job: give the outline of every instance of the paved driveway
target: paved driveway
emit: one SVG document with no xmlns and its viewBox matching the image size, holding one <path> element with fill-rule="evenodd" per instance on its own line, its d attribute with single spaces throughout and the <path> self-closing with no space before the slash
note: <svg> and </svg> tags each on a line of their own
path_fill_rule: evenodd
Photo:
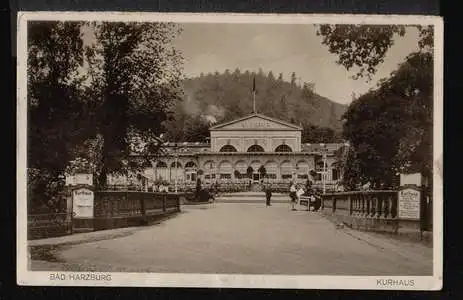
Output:
<svg viewBox="0 0 463 300">
<path fill-rule="evenodd" d="M 32 261 L 32 270 L 60 270 L 114 272 L 151 272 L 277 274 L 337 275 L 432 275 L 432 249 L 425 246 L 391 241 L 360 238 L 349 233 L 349 229 L 338 229 L 331 223 L 317 213 L 302 211 L 289 211 L 288 206 L 283 204 L 276 204 L 270 207 L 266 207 L 260 204 L 233 204 L 219 203 L 212 207 L 207 205 L 184 207 L 181 214 L 160 224 L 142 228 L 127 236 L 69 246 L 62 249 L 57 253 L 58 262 Z"/>
</svg>

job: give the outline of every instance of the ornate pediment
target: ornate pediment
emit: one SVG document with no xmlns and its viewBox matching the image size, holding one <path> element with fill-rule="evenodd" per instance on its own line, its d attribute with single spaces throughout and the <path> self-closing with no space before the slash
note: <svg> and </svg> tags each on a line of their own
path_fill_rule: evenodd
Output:
<svg viewBox="0 0 463 300">
<path fill-rule="evenodd" d="M 279 120 L 268 117 L 263 115 L 254 114 L 249 116 L 226 123 L 220 124 L 213 127 L 209 130 L 254 130 L 258 131 L 263 130 L 273 130 L 296 131 L 300 131 L 303 129 L 296 125 L 292 124 Z"/>
</svg>

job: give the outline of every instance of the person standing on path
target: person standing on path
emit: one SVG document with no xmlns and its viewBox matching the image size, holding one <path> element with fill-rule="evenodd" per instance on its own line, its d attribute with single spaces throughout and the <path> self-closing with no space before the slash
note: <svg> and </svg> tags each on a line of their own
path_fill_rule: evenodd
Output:
<svg viewBox="0 0 463 300">
<path fill-rule="evenodd" d="M 305 193 L 303 188 L 299 186 L 295 189 L 297 189 L 297 204 L 300 205 L 301 205 L 300 202 L 301 199 L 299 198 Z"/>
<path fill-rule="evenodd" d="M 266 199 L 266 206 L 271 206 L 271 197 L 272 195 L 271 184 L 268 184 L 265 189 Z"/>
<path fill-rule="evenodd" d="M 297 190 L 295 185 L 293 181 L 291 181 L 290 186 L 289 194 L 291 202 L 291 210 L 293 211 L 297 210 L 295 208 L 295 204 L 297 199 L 297 195 L 296 194 Z"/>
</svg>

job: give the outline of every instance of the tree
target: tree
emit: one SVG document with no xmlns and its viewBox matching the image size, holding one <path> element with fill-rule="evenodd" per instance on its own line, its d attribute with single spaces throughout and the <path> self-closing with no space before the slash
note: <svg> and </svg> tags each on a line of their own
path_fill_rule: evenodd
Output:
<svg viewBox="0 0 463 300">
<path fill-rule="evenodd" d="M 376 187 L 382 185 L 391 186 L 396 172 L 419 172 L 430 179 L 432 172 L 432 107 L 433 61 L 431 53 L 424 52 L 412 53 L 402 65 L 394 72 L 390 78 L 381 82 L 377 89 L 361 96 L 351 104 L 343 117 L 346 121 L 344 127 L 344 135 L 352 144 L 355 148 L 355 152 L 347 162 L 353 165 L 347 166 L 346 180 L 361 183 L 369 181 Z M 361 173 L 361 178 L 357 175 Z"/>
<path fill-rule="evenodd" d="M 388 50 L 394 45 L 394 38 L 404 36 L 407 29 L 405 25 L 351 25 L 341 24 L 337 25 L 327 24 L 317 25 L 317 35 L 322 36 L 322 44 L 328 46 L 329 52 L 338 55 L 338 63 L 350 70 L 354 67 L 359 69 L 353 77 L 356 79 L 366 76 L 369 80 L 375 74 L 379 65 L 383 62 Z M 415 26 L 419 31 L 420 39 L 418 43 L 419 47 L 424 51 L 432 51 L 433 45 L 433 26 L 428 26 L 424 27 L 420 26 Z"/>
<path fill-rule="evenodd" d="M 297 80 L 295 72 L 292 72 L 291 77 L 291 85 L 295 86 L 296 84 L 296 80 Z"/>
<path fill-rule="evenodd" d="M 276 79 L 275 78 L 272 71 L 269 71 L 268 76 L 268 80 L 269 78 L 270 82 L 272 82 Z"/>
<path fill-rule="evenodd" d="M 81 84 L 85 77 L 79 75 L 78 69 L 83 65 L 83 46 L 80 29 L 83 23 L 79 22 L 66 22 L 46 21 L 34 22 L 30 21 L 28 25 L 28 65 L 27 80 L 28 136 L 27 159 L 30 190 L 32 197 L 50 196 L 57 191 L 50 188 L 60 175 L 64 173 L 69 161 L 74 158 L 74 149 L 88 137 L 88 110 L 90 106 L 85 98 L 85 91 L 81 88 Z"/>
<path fill-rule="evenodd" d="M 236 68 L 232 74 L 233 75 L 233 79 L 235 80 L 239 80 L 241 76 L 241 72 L 239 68 Z"/>
<path fill-rule="evenodd" d="M 366 76 L 369 81 L 393 44 L 396 37 L 404 36 L 411 27 L 417 28 L 419 33 L 419 52 L 410 54 L 406 60 L 390 78 L 380 81 L 378 88 L 359 97 L 351 103 L 345 115 L 344 136 L 352 142 L 353 148 L 347 159 L 345 179 L 351 187 L 356 183 L 371 182 L 377 186 L 382 185 L 391 186 L 396 172 L 420 172 L 428 178 L 432 177 L 432 106 L 433 46 L 434 26 L 372 25 L 334 25 L 324 24 L 318 26 L 317 34 L 322 36 L 322 44 L 328 46 L 329 51 L 338 56 L 338 63 L 348 69 L 356 68 L 355 79 Z"/>
<path fill-rule="evenodd" d="M 242 71 L 240 75 L 235 74 L 236 70 L 232 74 L 232 81 L 222 73 L 215 76 L 211 74 L 202 78 L 198 77 L 185 79 L 182 83 L 185 95 L 184 102 L 177 102 L 172 120 L 165 122 L 166 134 L 170 141 L 184 141 L 184 134 L 185 122 L 193 116 L 202 113 L 216 117 L 218 122 L 230 121 L 248 114 L 252 111 L 252 90 L 253 78 L 249 72 Z M 258 112 L 275 118 L 288 121 L 293 117 L 296 123 L 311 123 L 320 126 L 332 128 L 335 132 L 336 139 L 340 134 L 342 127 L 341 117 L 347 106 L 332 102 L 310 90 L 312 85 L 308 82 L 305 87 L 292 86 L 289 82 L 270 81 L 267 76 L 260 77 L 256 74 L 256 84 L 259 92 L 256 97 Z"/>
<path fill-rule="evenodd" d="M 201 115 L 193 116 L 186 120 L 183 132 L 185 133 L 183 137 L 184 141 L 191 142 L 206 142 L 206 140 L 209 136 L 209 131 L 210 123 L 204 118 Z"/>
<path fill-rule="evenodd" d="M 302 141 L 304 143 L 333 143 L 341 141 L 333 129 L 326 127 L 321 127 L 310 123 L 308 124 L 303 124 Z"/>
<path fill-rule="evenodd" d="M 133 143 L 143 142 L 148 145 L 145 149 L 156 140 L 153 138 L 162 132 L 163 122 L 169 118 L 172 106 L 180 97 L 180 91 L 181 57 L 171 45 L 172 40 L 178 32 L 175 25 L 168 23 L 126 23 L 105 22 L 93 24 L 97 43 L 87 49 L 91 70 L 93 95 L 99 105 L 97 110 L 96 127 L 98 133 L 102 135 L 101 158 L 98 165 L 98 184 L 103 187 L 106 183 L 106 177 L 108 173 L 127 173 L 129 169 L 138 167 L 124 163 L 133 152 Z"/>
</svg>

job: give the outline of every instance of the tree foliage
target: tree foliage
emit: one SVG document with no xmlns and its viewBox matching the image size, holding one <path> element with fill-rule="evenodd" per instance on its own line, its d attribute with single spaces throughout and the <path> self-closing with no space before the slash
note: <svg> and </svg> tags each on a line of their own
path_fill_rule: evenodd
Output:
<svg viewBox="0 0 463 300">
<path fill-rule="evenodd" d="M 83 23 L 73 22 L 40 21 L 42 22 L 28 22 L 27 98 L 28 118 L 28 134 L 27 157 L 29 179 L 32 195 L 50 197 L 57 191 L 50 188 L 58 180 L 58 176 L 63 174 L 69 161 L 74 158 L 74 148 L 89 136 L 87 112 L 90 108 L 80 84 L 85 78 L 79 75 L 78 71 L 84 60 L 80 28 Z"/>
<path fill-rule="evenodd" d="M 369 80 L 375 74 L 379 65 L 383 62 L 388 51 L 394 44 L 394 39 L 405 35 L 410 26 L 398 25 L 369 25 L 323 24 L 317 26 L 317 35 L 322 36 L 322 44 L 327 46 L 330 53 L 336 54 L 338 58 L 337 62 L 348 70 L 354 68 L 357 70 L 354 76 L 357 79 L 366 76 Z M 420 39 L 418 43 L 419 47 L 424 51 L 432 51 L 433 41 L 433 26 L 412 26 L 418 29 Z"/>
<path fill-rule="evenodd" d="M 410 54 L 406 59 L 390 77 L 379 82 L 377 88 L 368 92 L 352 102 L 343 117 L 344 121 L 343 136 L 350 141 L 352 146 L 347 157 L 344 179 L 346 185 L 353 189 L 357 184 L 369 182 L 375 187 L 392 185 L 396 172 L 419 172 L 430 178 L 432 170 L 432 122 L 433 48 L 434 26 L 372 25 L 337 25 L 325 24 L 317 26 L 317 34 L 322 37 L 322 44 L 327 46 L 330 52 L 337 55 L 339 64 L 348 70 L 355 69 L 354 79 L 365 77 L 370 80 L 384 60 L 389 50 L 394 44 L 395 39 L 404 35 L 413 28 L 418 29 L 418 52 Z"/>
<path fill-rule="evenodd" d="M 369 181 L 376 187 L 381 186 L 391 186 L 396 172 L 419 172 L 426 176 L 430 176 L 432 171 L 432 150 L 433 58 L 432 54 L 428 52 L 417 52 L 410 55 L 388 79 L 382 81 L 376 89 L 361 96 L 352 103 L 345 114 L 344 135 L 351 143 L 354 148 L 348 158 L 345 180 L 352 186 L 353 182 L 364 183 Z"/>
<path fill-rule="evenodd" d="M 126 23 L 105 22 L 92 24 L 97 42 L 87 49 L 91 70 L 91 89 L 93 93 L 93 99 L 98 102 L 95 120 L 96 129 L 102 138 L 100 161 L 98 162 L 99 184 L 104 186 L 107 173 L 126 173 L 131 166 L 124 163 L 133 151 L 133 144 L 146 144 L 137 152 L 142 152 L 156 141 L 154 137 L 163 131 L 163 122 L 170 117 L 170 112 L 175 102 L 180 99 L 181 56 L 171 45 L 172 40 L 178 32 L 177 27 L 169 23 Z"/>
</svg>

